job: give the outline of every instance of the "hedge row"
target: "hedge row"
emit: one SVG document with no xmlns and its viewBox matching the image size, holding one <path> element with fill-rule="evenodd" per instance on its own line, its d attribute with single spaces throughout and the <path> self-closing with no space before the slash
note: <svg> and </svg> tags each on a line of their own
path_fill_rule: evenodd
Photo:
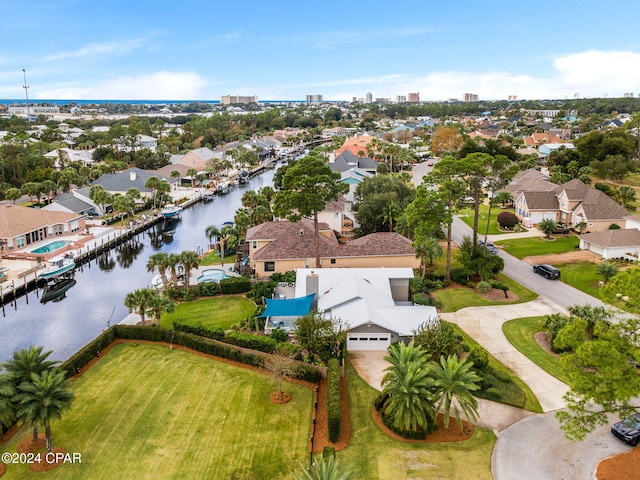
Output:
<svg viewBox="0 0 640 480">
<path fill-rule="evenodd" d="M 105 331 L 59 366 L 60 368 L 66 372 L 67 376 L 71 376 L 76 373 L 93 359 L 116 338 L 116 331 L 114 326 Z"/>
<path fill-rule="evenodd" d="M 224 340 L 225 334 L 224 330 L 221 328 L 208 328 L 204 326 L 200 325 L 191 325 L 178 322 L 173 322 L 173 328 L 174 330 L 192 334 L 220 341 Z"/>
<path fill-rule="evenodd" d="M 341 420 L 342 416 L 341 409 L 341 396 L 340 392 L 341 374 L 339 358 L 332 358 L 328 361 L 327 370 L 327 409 L 329 440 L 335 443 L 339 438 L 341 427 Z"/>
<path fill-rule="evenodd" d="M 220 286 L 220 294 L 233 294 L 244 293 L 250 291 L 252 287 L 250 279 L 245 277 L 231 277 L 233 278 L 222 279 L 219 284 Z"/>
<path fill-rule="evenodd" d="M 248 348 L 268 353 L 273 353 L 277 347 L 278 343 L 275 339 L 270 337 L 252 334 L 244 332 L 231 331 L 226 334 L 225 339 L 226 342 L 240 347 Z"/>
</svg>

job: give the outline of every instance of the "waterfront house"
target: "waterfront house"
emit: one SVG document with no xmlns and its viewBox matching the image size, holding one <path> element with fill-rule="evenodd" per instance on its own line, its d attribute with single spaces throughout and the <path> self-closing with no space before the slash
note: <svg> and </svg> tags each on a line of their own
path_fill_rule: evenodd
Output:
<svg viewBox="0 0 640 480">
<path fill-rule="evenodd" d="M 121 172 L 113 174 L 103 174 L 91 184 L 94 185 L 101 185 L 105 190 L 111 194 L 119 193 L 125 195 L 130 188 L 135 188 L 139 190 L 142 196 L 152 196 L 152 192 L 144 186 L 150 177 L 156 177 L 161 180 L 165 180 L 171 184 L 176 183 L 175 179 L 163 177 L 152 171 L 135 168 L 130 168 Z"/>
<path fill-rule="evenodd" d="M 247 231 L 246 238 L 249 245 L 249 262 L 257 278 L 269 276 L 275 272 L 283 272 L 315 266 L 315 242 L 313 222 L 307 218 L 297 222 L 290 222 L 285 220 L 266 222 L 251 228 Z M 409 239 L 393 232 L 376 232 L 350 241 L 345 244 L 339 243 L 333 230 L 325 223 L 319 223 L 319 249 L 322 268 L 350 268 L 399 267 L 418 268 L 420 263 Z"/>
<path fill-rule="evenodd" d="M 26 247 L 34 243 L 42 241 L 48 238 L 62 236 L 84 231 L 86 225 L 84 215 L 43 209 L 36 209 L 15 205 L 0 205 L 0 243 L 4 243 L 3 250 L 9 252 Z"/>
</svg>

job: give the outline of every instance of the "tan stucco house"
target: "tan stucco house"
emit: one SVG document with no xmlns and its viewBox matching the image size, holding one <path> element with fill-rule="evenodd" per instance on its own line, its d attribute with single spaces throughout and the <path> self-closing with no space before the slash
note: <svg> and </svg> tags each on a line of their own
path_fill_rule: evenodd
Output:
<svg viewBox="0 0 640 480">
<path fill-rule="evenodd" d="M 291 222 L 284 220 L 267 222 L 251 228 L 247 231 L 246 238 L 248 245 L 250 266 L 254 269 L 256 278 L 268 277 L 275 272 L 284 272 L 304 268 L 315 267 L 314 229 L 313 222 L 307 218 L 297 222 Z M 325 223 L 319 223 L 320 241 L 320 256 L 322 268 L 353 268 L 398 267 L 419 268 L 420 261 L 415 255 L 415 251 L 409 239 L 393 232 L 378 232 L 355 239 L 343 244 L 339 243 L 332 229 Z"/>
</svg>

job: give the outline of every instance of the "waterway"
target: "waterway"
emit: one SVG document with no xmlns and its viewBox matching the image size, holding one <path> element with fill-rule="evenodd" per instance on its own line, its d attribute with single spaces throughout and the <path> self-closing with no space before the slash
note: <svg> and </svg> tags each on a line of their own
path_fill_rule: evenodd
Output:
<svg viewBox="0 0 640 480">
<path fill-rule="evenodd" d="M 76 270 L 75 278 L 77 283 L 56 301 L 41 304 L 42 291 L 29 293 L 4 307 L 4 312 L 0 312 L 0 364 L 10 359 L 14 351 L 33 345 L 40 345 L 53 352 L 50 358 L 64 361 L 110 326 L 119 322 L 129 313 L 123 302 L 126 294 L 136 289 L 148 286 L 154 274 L 147 271 L 146 265 L 149 257 L 156 252 L 178 253 L 185 250 L 207 249 L 208 241 L 205 235 L 205 228 L 210 225 L 220 226 L 225 222 L 232 221 L 236 210 L 240 207 L 242 194 L 248 189 L 256 190 L 263 186 L 272 185 L 274 170 L 268 170 L 261 175 L 252 178 L 248 184 L 235 188 L 225 195 L 217 196 L 212 202 L 200 202 L 186 209 L 179 220 L 172 225 L 159 224 L 140 234 L 131 241 L 115 248 Z M 175 228 L 175 233 L 171 236 L 162 233 Z"/>
</svg>

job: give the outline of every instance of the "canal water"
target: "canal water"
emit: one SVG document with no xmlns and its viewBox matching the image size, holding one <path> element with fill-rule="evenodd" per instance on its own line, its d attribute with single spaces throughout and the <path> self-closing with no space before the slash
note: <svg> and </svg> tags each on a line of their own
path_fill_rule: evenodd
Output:
<svg viewBox="0 0 640 480">
<path fill-rule="evenodd" d="M 224 222 L 232 221 L 236 210 L 240 207 L 242 194 L 248 189 L 256 190 L 263 186 L 272 185 L 274 170 L 267 170 L 262 174 L 251 179 L 248 184 L 236 187 L 227 194 L 215 197 L 214 201 L 197 203 L 183 212 L 180 220 L 174 220 L 172 224 L 160 223 L 140 234 L 132 240 L 117 247 L 77 269 L 75 276 L 76 284 L 56 301 L 41 303 L 42 290 L 29 292 L 28 298 L 23 295 L 13 303 L 5 305 L 4 312 L 0 312 L 0 364 L 10 359 L 15 351 L 33 345 L 42 345 L 45 351 L 52 350 L 51 359 L 64 361 L 111 325 L 118 323 L 129 313 L 123 302 L 127 293 L 148 286 L 154 274 L 147 271 L 146 265 L 149 257 L 156 252 L 178 253 L 185 250 L 207 249 L 208 241 L 205 234 L 206 226 L 213 225 L 220 227 Z M 173 236 L 165 233 L 175 229 Z"/>
</svg>

